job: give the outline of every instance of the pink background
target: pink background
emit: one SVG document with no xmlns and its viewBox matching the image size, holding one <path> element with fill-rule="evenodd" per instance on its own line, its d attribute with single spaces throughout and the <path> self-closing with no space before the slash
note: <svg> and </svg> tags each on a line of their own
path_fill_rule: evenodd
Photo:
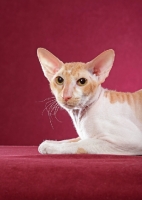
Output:
<svg viewBox="0 0 142 200">
<path fill-rule="evenodd" d="M 142 88 L 142 0 L 131 0 L 127 1 L 121 0 L 66 0 L 15 0 L 11 1 L 7 0 L 2 0 L 0 4 L 0 44 L 1 49 L 0 58 L 0 103 L 1 107 L 0 134 L 0 145 L 36 145 L 47 139 L 54 139 L 59 140 L 68 138 L 77 137 L 70 118 L 66 112 L 62 110 L 58 112 L 57 117 L 61 122 L 60 124 L 53 115 L 52 119 L 53 129 L 50 123 L 48 116 L 46 112 L 42 115 L 43 110 L 46 102 L 39 102 L 51 96 L 48 82 L 44 77 L 39 64 L 36 54 L 36 48 L 41 47 L 46 48 L 58 57 L 64 62 L 79 61 L 85 62 L 89 61 L 106 49 L 113 48 L 116 53 L 116 59 L 112 70 L 109 77 L 105 82 L 104 87 L 120 91 L 134 91 Z"/>
</svg>

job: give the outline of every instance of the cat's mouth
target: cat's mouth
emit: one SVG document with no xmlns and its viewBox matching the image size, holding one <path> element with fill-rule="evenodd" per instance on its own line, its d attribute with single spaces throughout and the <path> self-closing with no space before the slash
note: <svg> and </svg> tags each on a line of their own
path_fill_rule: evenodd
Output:
<svg viewBox="0 0 142 200">
<path fill-rule="evenodd" d="M 71 109 L 75 108 L 76 106 L 76 104 L 74 103 L 67 102 L 63 102 L 63 104 L 66 108 Z"/>
<path fill-rule="evenodd" d="M 65 101 L 62 101 L 58 103 L 63 107 L 68 109 L 72 109 L 77 108 L 78 103 L 76 102 Z"/>
<path fill-rule="evenodd" d="M 74 109 L 79 107 L 79 99 L 77 98 L 73 98 L 66 101 L 61 98 L 58 98 L 57 101 L 60 105 L 61 107 L 69 109 Z"/>
</svg>

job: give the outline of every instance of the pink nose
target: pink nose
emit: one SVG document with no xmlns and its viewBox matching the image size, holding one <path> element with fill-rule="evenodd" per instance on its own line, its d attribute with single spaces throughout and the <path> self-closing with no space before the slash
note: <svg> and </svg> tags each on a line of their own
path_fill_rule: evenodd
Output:
<svg viewBox="0 0 142 200">
<path fill-rule="evenodd" d="M 72 98 L 69 96 L 65 96 L 62 98 L 66 101 L 67 101 Z"/>
</svg>

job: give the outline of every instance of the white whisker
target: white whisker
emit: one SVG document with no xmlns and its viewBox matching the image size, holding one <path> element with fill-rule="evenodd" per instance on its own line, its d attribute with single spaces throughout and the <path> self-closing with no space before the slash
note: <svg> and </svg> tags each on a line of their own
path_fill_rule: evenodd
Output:
<svg viewBox="0 0 142 200">
<path fill-rule="evenodd" d="M 52 116 L 51 116 L 51 111 L 50 111 L 50 108 L 55 104 L 55 101 L 49 104 L 48 106 L 46 106 L 46 110 L 48 114 L 49 119 L 51 126 L 54 129 L 53 124 L 52 124 Z M 47 108 L 48 108 L 48 111 Z M 49 108 L 48 108 L 49 107 Z"/>
<path fill-rule="evenodd" d="M 53 100 L 51 100 L 47 102 L 46 101 L 45 108 L 42 113 L 43 116 L 44 111 L 47 110 L 48 106 L 49 108 L 53 105 L 52 104 L 56 103 L 55 99 Z M 48 105 L 47 106 L 47 104 L 48 104 Z"/>
<path fill-rule="evenodd" d="M 52 121 L 52 116 L 54 116 L 57 121 L 61 123 L 60 119 L 59 121 L 56 115 L 60 107 L 59 106 L 57 102 L 56 101 L 55 97 L 49 97 L 51 98 L 47 98 L 44 100 L 40 102 L 46 102 L 45 105 L 45 107 L 43 111 L 42 112 L 42 116 L 46 110 L 47 112 L 51 126 L 53 129 L 54 129 Z"/>
<path fill-rule="evenodd" d="M 56 103 L 54 111 L 54 115 L 57 121 L 61 123 L 61 122 L 57 117 L 56 115 L 59 109 L 60 108 L 58 104 Z"/>
<path fill-rule="evenodd" d="M 50 97 L 43 100 L 37 101 L 38 102 L 42 102 L 40 103 L 50 100 L 55 99 L 54 95 L 53 97 Z"/>
<path fill-rule="evenodd" d="M 52 121 L 52 116 L 54 116 L 57 121 L 61 123 L 61 122 L 57 117 L 56 115 L 60 107 L 59 106 L 57 102 L 55 97 L 54 96 L 50 97 L 49 97 L 43 100 L 39 101 L 36 101 L 41 103 L 45 102 L 45 107 L 42 112 L 42 116 L 46 110 L 47 113 L 49 118 L 49 122 L 50 122 L 52 128 L 54 129 Z"/>
</svg>

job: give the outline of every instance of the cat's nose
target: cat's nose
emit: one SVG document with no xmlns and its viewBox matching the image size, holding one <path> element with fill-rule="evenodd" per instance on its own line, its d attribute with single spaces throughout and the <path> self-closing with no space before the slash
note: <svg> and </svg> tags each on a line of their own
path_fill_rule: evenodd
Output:
<svg viewBox="0 0 142 200">
<path fill-rule="evenodd" d="M 71 97 L 71 96 L 63 96 L 63 98 L 66 102 L 67 101 L 72 98 Z"/>
</svg>

